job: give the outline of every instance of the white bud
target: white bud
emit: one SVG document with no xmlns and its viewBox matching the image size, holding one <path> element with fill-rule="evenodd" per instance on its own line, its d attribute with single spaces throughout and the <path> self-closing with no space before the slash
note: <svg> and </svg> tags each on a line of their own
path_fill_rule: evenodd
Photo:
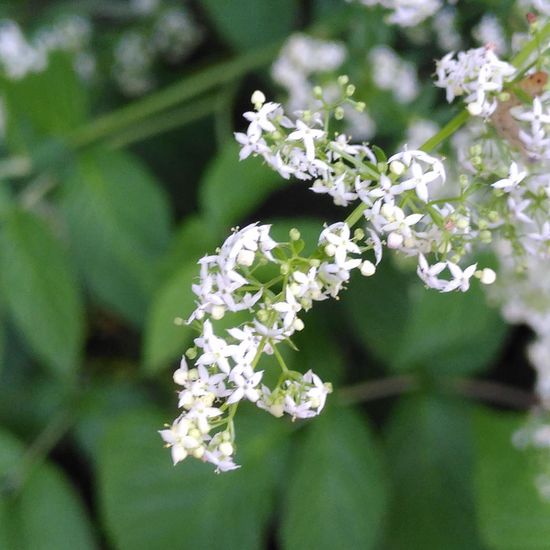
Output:
<svg viewBox="0 0 550 550">
<path fill-rule="evenodd" d="M 203 456 L 205 451 L 204 446 L 199 446 L 192 451 L 192 455 L 194 458 L 201 459 Z"/>
<path fill-rule="evenodd" d="M 405 168 L 404 164 L 399 161 L 392 161 L 390 164 L 390 170 L 393 174 L 397 176 L 401 176 L 404 172 Z"/>
<path fill-rule="evenodd" d="M 464 217 L 462 217 L 457 220 L 456 225 L 457 228 L 463 230 L 467 228 L 468 228 L 469 224 L 468 219 Z"/>
<path fill-rule="evenodd" d="M 253 263 L 255 258 L 255 254 L 253 251 L 249 250 L 243 249 L 238 254 L 236 259 L 238 264 L 246 267 L 250 267 Z"/>
<path fill-rule="evenodd" d="M 481 283 L 487 285 L 493 284 L 496 280 L 497 277 L 495 271 L 489 268 L 485 268 L 481 271 L 481 275 L 479 278 Z"/>
<path fill-rule="evenodd" d="M 334 245 L 333 244 L 329 244 L 325 246 L 325 252 L 329 257 L 333 257 L 335 255 L 336 249 Z"/>
<path fill-rule="evenodd" d="M 187 451 L 185 450 L 183 446 L 179 444 L 174 444 L 171 449 L 171 453 L 174 466 L 175 465 L 180 462 L 184 460 L 188 455 Z"/>
<path fill-rule="evenodd" d="M 481 115 L 482 109 L 480 104 L 476 103 L 470 103 L 467 107 L 468 112 L 473 116 L 477 116 Z"/>
<path fill-rule="evenodd" d="M 251 103 L 257 108 L 259 108 L 265 103 L 266 99 L 265 95 L 259 90 L 255 90 L 251 97 Z"/>
<path fill-rule="evenodd" d="M 381 207 L 380 211 L 381 215 L 387 219 L 389 221 L 393 221 L 394 217 L 394 206 L 386 203 Z"/>
<path fill-rule="evenodd" d="M 186 369 L 178 368 L 173 374 L 173 379 L 176 384 L 181 385 L 185 385 L 188 379 L 188 373 Z"/>
<path fill-rule="evenodd" d="M 304 324 L 302 320 L 298 318 L 296 318 L 293 323 L 293 327 L 296 331 L 300 331 L 304 329 Z"/>
<path fill-rule="evenodd" d="M 223 306 L 219 305 L 214 305 L 212 308 L 211 315 L 214 320 L 219 320 L 223 318 L 225 313 L 225 309 Z"/>
<path fill-rule="evenodd" d="M 369 260 L 365 260 L 361 265 L 360 270 L 361 274 L 366 277 L 369 277 L 375 274 L 376 270 L 376 268 L 374 264 L 370 261 Z"/>
<path fill-rule="evenodd" d="M 400 248 L 402 245 L 404 240 L 403 236 L 399 233 L 395 232 L 392 232 L 388 235 L 387 240 L 387 244 L 388 248 L 395 249 Z"/>
<path fill-rule="evenodd" d="M 275 403 L 269 407 L 269 412 L 274 416 L 279 418 L 279 417 L 283 416 L 284 411 L 284 407 L 282 403 Z"/>
<path fill-rule="evenodd" d="M 226 456 L 231 456 L 233 453 L 233 445 L 228 442 L 224 442 L 219 445 L 219 449 L 222 454 Z"/>
</svg>

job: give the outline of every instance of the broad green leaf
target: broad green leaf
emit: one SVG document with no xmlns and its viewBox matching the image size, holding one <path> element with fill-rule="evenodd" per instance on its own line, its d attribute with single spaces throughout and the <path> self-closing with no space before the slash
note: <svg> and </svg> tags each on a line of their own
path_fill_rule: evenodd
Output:
<svg viewBox="0 0 550 550">
<path fill-rule="evenodd" d="M 441 375 L 479 372 L 489 365 L 499 351 L 506 333 L 506 327 L 497 310 L 489 306 L 478 281 L 473 281 L 470 291 L 443 294 L 423 287 L 421 282 L 414 275 L 400 272 L 386 260 L 380 265 L 376 275 L 366 280 L 354 280 L 349 291 L 343 295 L 343 300 L 352 320 L 354 330 L 369 349 L 393 370 L 400 371 L 419 369 Z"/>
<path fill-rule="evenodd" d="M 405 370 L 416 367 L 422 367 L 438 374 L 457 374 L 477 372 L 489 364 L 498 352 L 507 333 L 505 324 L 497 310 L 487 304 L 486 297 L 478 282 L 474 281 L 469 291 L 443 294 L 425 288 L 415 280 L 410 292 L 411 300 L 410 314 L 404 332 L 400 335 L 398 349 L 392 365 L 399 370 Z"/>
<path fill-rule="evenodd" d="M 375 275 L 369 278 L 355 276 L 348 290 L 341 295 L 341 304 L 348 311 L 352 329 L 369 350 L 373 352 L 377 357 L 388 364 L 392 364 L 400 341 L 400 336 L 404 331 L 410 311 L 409 289 L 411 277 L 392 266 L 389 258 L 385 258 L 378 267 Z"/>
<path fill-rule="evenodd" d="M 292 30 L 298 16 L 298 4 L 296 0 L 272 0 L 268 2 L 255 0 L 201 0 L 201 4 L 205 9 L 219 32 L 229 44 L 238 49 L 244 49 L 256 47 L 266 44 L 270 44 L 276 40 L 285 38 Z"/>
<path fill-rule="evenodd" d="M 5 218 L 3 229 L 0 234 L 1 284 L 8 308 L 16 324 L 36 354 L 56 375 L 69 376 L 78 367 L 83 335 L 83 310 L 78 287 L 61 244 L 51 233 L 47 225 L 33 214 L 15 209 Z"/>
<path fill-rule="evenodd" d="M 195 295 L 190 287 L 200 273 L 198 267 L 194 262 L 181 267 L 158 291 L 154 296 L 145 327 L 144 352 L 145 370 L 150 373 L 155 373 L 176 357 L 181 356 L 194 333 L 192 327 L 175 319 L 186 320 L 194 309 Z"/>
<path fill-rule="evenodd" d="M 70 232 L 72 248 L 84 278 L 100 302 L 112 308 L 123 317 L 137 325 L 141 325 L 156 281 L 157 261 L 167 245 L 170 221 L 165 197 L 158 183 L 142 164 L 134 157 L 126 153 L 98 150 L 86 153 L 79 158 L 75 170 L 65 183 L 62 206 Z"/>
<path fill-rule="evenodd" d="M 322 412 L 321 417 L 312 420 L 295 461 L 287 492 L 286 506 L 283 515 L 280 535 L 284 550 L 317 550 L 341 548 L 359 548 L 363 549 L 378 548 L 382 524 L 386 510 L 386 485 L 380 455 L 365 420 L 346 408 Z"/>
<path fill-rule="evenodd" d="M 85 394 L 81 398 L 79 406 L 78 422 L 75 427 L 75 436 L 80 446 L 89 458 L 95 461 L 98 455 L 100 445 L 106 430 L 114 417 L 145 406 L 152 398 L 145 387 L 132 378 L 132 373 L 136 372 L 136 365 L 130 362 L 115 360 L 109 361 L 102 358 L 97 364 L 91 363 L 86 365 L 89 370 L 101 368 L 109 374 L 104 376 L 96 374 L 88 383 Z"/>
<path fill-rule="evenodd" d="M 190 458 L 174 467 L 171 463 L 170 454 L 164 447 L 157 431 L 162 425 L 162 418 L 156 413 L 146 410 L 114 420 L 104 440 L 99 462 L 99 496 L 107 534 L 112 544 L 119 550 L 169 550 L 183 546 L 204 550 L 226 548 L 244 550 L 265 548 L 267 531 L 273 508 L 273 500 L 282 480 L 280 476 L 286 457 L 284 442 L 288 436 L 288 424 L 256 410 L 250 417 L 239 412 L 236 424 L 238 445 L 237 460 L 243 466 L 239 470 L 216 475 L 212 466 Z"/>
<path fill-rule="evenodd" d="M 0 496 L 0 541 L 4 550 L 71 550 L 76 548 L 84 550 L 96 548 L 90 522 L 80 498 L 70 483 L 58 468 L 46 463 L 37 467 L 26 480 L 20 491 L 13 495 L 9 493 Z M 6 432 L 0 431 L 0 476 L 4 479 L 5 475 L 11 474 L 18 465 L 23 452 L 22 445 Z"/>
<path fill-rule="evenodd" d="M 40 137 L 65 136 L 86 120 L 88 109 L 88 99 L 85 88 L 76 74 L 70 56 L 58 52 L 49 56 L 48 67 L 43 72 L 31 73 L 22 79 L 12 80 L 4 80 L 1 85 L 8 115 L 7 140 L 14 149 L 19 150 L 31 146 Z"/>
<path fill-rule="evenodd" d="M 428 549 L 475 549 L 480 548 L 476 531 L 472 473 L 473 463 L 473 435 L 468 408 L 460 403 L 427 396 L 403 400 L 392 414 L 387 431 L 387 454 L 393 488 L 387 530 L 388 547 L 393 550 Z"/>
<path fill-rule="evenodd" d="M 543 500 L 536 487 L 536 479 L 546 465 L 536 461 L 533 452 L 516 448 L 512 442 L 512 437 L 526 420 L 524 415 L 486 410 L 481 410 L 476 417 L 476 463 L 475 472 L 476 500 L 479 529 L 488 548 L 495 550 L 544 550 L 550 548 L 550 502 Z"/>
<path fill-rule="evenodd" d="M 215 251 L 216 247 L 220 246 L 224 237 L 216 234 L 209 222 L 207 218 L 196 216 L 188 216 L 175 231 L 171 239 L 167 252 L 161 262 L 161 266 L 162 274 L 169 278 L 177 272 L 181 270 L 183 266 L 193 263 L 196 264 L 200 258 Z M 197 265 L 197 274 L 199 269 Z"/>
<path fill-rule="evenodd" d="M 201 182 L 199 200 L 203 215 L 213 229 L 223 234 L 227 234 L 232 225 L 239 223 L 267 198 L 272 191 L 285 185 L 285 180 L 262 163 L 261 159 L 250 157 L 242 161 L 239 160 L 239 149 L 236 143 L 229 142 L 209 166 Z"/>
</svg>

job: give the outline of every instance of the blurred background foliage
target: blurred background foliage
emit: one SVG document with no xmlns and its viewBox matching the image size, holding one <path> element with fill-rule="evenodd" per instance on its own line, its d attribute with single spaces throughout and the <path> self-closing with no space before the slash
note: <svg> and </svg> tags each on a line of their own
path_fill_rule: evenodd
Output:
<svg viewBox="0 0 550 550">
<path fill-rule="evenodd" d="M 285 38 L 299 30 L 346 42 L 349 53 L 344 70 L 350 74 L 378 127 L 375 141 L 389 151 L 403 141 L 408 122 L 415 116 L 445 123 L 453 114 L 429 82 L 434 58 L 441 54 L 431 39 L 418 43 L 408 34 L 384 24 L 382 13 L 334 0 L 197 0 L 183 5 L 193 22 L 197 40 L 183 59 L 154 59 L 152 81 L 115 85 L 120 72 L 111 52 L 127 27 L 150 37 L 150 18 L 130 16 L 143 2 L 65 1 L 2 1 L 0 17 L 15 20 L 28 35 L 68 14 L 78 14 L 94 25 L 90 43 L 96 66 L 93 78 L 81 79 L 69 51 L 51 53 L 47 68 L 19 79 L 0 79 L 5 118 L 0 153 L 0 549 L 114 548 L 124 550 L 189 548 L 374 549 L 550 549 L 550 504 L 541 501 L 533 483 L 537 460 L 510 443 L 530 404 L 532 374 L 523 356 L 527 331 L 507 327 L 479 288 L 458 296 L 425 291 L 407 264 L 386 257 L 375 278 L 354 280 L 340 303 L 321 303 L 306 319 L 307 330 L 298 338 L 299 352 L 287 358 L 301 372 L 312 367 L 336 387 L 326 411 L 315 421 L 290 423 L 245 406 L 237 424 L 241 470 L 218 476 L 206 465 L 189 462 L 173 468 L 156 430 L 174 415 L 175 398 L 171 372 L 194 336 L 188 327 L 173 323 L 192 310 L 191 282 L 197 273 L 196 260 L 223 240 L 232 226 L 258 220 L 274 223 L 275 238 L 284 238 L 290 228 L 298 227 L 307 242 L 315 243 L 323 223 L 341 219 L 343 213 L 299 184 L 285 182 L 253 158 L 240 163 L 232 132 L 243 128 L 240 113 L 248 109 L 249 94 L 259 86 L 271 97 L 282 97 L 268 72 Z M 406 106 L 374 86 L 366 57 L 370 47 L 387 43 L 419 68 L 420 94 Z M 470 45 L 469 29 L 492 9 L 507 29 L 517 24 L 511 14 L 512 2 L 463 0 L 457 8 L 458 31 Z"/>
</svg>

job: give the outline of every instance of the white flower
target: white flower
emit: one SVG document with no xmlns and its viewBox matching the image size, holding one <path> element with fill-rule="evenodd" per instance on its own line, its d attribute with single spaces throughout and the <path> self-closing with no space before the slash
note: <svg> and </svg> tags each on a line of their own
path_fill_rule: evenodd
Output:
<svg viewBox="0 0 550 550">
<path fill-rule="evenodd" d="M 448 281 L 441 279 L 437 277 L 447 266 L 446 262 L 439 262 L 430 267 L 424 255 L 419 253 L 418 260 L 418 264 L 417 273 L 420 279 L 430 288 L 438 290 L 443 290 L 448 283 Z"/>
<path fill-rule="evenodd" d="M 325 133 L 323 130 L 311 128 L 300 120 L 296 120 L 296 126 L 297 130 L 288 134 L 287 140 L 292 141 L 303 141 L 306 151 L 306 157 L 311 163 L 315 158 L 315 140 L 324 137 Z"/>
<path fill-rule="evenodd" d="M 285 294 L 285 300 L 273 304 L 273 309 L 282 314 L 283 322 L 284 325 L 287 329 L 291 327 L 296 319 L 297 313 L 301 311 L 302 307 L 300 303 L 296 301 L 295 297 L 290 288 L 287 286 Z"/>
<path fill-rule="evenodd" d="M 459 289 L 460 291 L 465 292 L 469 289 L 470 281 L 476 270 L 477 264 L 470 265 L 470 266 L 463 270 L 455 263 L 448 261 L 447 266 L 453 277 L 442 290 L 444 292 L 448 292 Z"/>
<path fill-rule="evenodd" d="M 250 123 L 247 132 L 247 134 L 252 142 L 260 140 L 263 131 L 271 133 L 276 131 L 276 127 L 272 121 L 274 114 L 280 106 L 279 104 L 272 102 L 267 102 L 257 111 L 251 111 L 247 112 L 243 115 Z"/>
<path fill-rule="evenodd" d="M 520 171 L 516 162 L 512 162 L 510 166 L 509 174 L 507 178 L 503 178 L 492 184 L 492 187 L 506 191 L 510 191 L 518 185 L 524 180 L 527 175 L 527 171 Z"/>
<path fill-rule="evenodd" d="M 348 225 L 343 222 L 338 222 L 325 228 L 320 235 L 319 242 L 320 246 L 325 245 L 325 251 L 329 256 L 334 257 L 336 265 L 340 267 L 345 267 L 348 253 L 360 254 L 359 247 L 350 239 L 350 229 Z"/>
<path fill-rule="evenodd" d="M 256 402 L 260 398 L 260 393 L 257 387 L 261 380 L 263 375 L 263 371 L 254 372 L 250 365 L 237 365 L 232 371 L 229 377 L 230 381 L 235 385 L 235 389 L 230 395 L 227 400 L 228 404 L 236 403 L 242 399 L 245 398 L 252 402 Z"/>
</svg>

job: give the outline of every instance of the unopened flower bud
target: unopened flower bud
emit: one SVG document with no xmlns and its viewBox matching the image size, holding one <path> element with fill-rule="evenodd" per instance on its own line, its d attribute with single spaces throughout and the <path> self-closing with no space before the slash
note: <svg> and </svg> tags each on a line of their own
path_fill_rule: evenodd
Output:
<svg viewBox="0 0 550 550">
<path fill-rule="evenodd" d="M 356 89 L 355 85 L 351 84 L 350 84 L 346 87 L 345 94 L 349 97 L 353 96 L 356 90 Z"/>
<path fill-rule="evenodd" d="M 188 379 L 188 374 L 187 370 L 180 368 L 173 373 L 173 379 L 176 384 L 184 386 Z"/>
<path fill-rule="evenodd" d="M 323 94 L 323 90 L 322 90 L 321 86 L 316 86 L 313 88 L 313 92 L 314 96 L 318 99 L 321 99 Z"/>
<path fill-rule="evenodd" d="M 485 268 L 480 272 L 479 279 L 482 284 L 488 285 L 493 284 L 496 280 L 497 277 L 495 271 L 489 268 Z M 477 273 L 476 271 L 476 276 L 478 276 Z"/>
<path fill-rule="evenodd" d="M 264 323 L 268 320 L 269 314 L 266 310 L 262 309 L 260 309 L 257 313 L 257 317 L 260 322 L 263 323 Z"/>
<path fill-rule="evenodd" d="M 349 77 L 346 75 L 340 75 L 337 80 L 339 85 L 342 86 L 346 86 L 349 82 Z"/>
<path fill-rule="evenodd" d="M 376 268 L 374 264 L 370 261 L 369 260 L 365 260 L 361 265 L 360 270 L 361 274 L 366 277 L 369 277 L 375 274 L 376 270 Z"/>
<path fill-rule="evenodd" d="M 324 249 L 326 254 L 330 257 L 332 257 L 335 255 L 336 249 L 334 245 L 332 244 L 327 244 Z"/>
<path fill-rule="evenodd" d="M 184 319 L 180 317 L 175 317 L 173 323 L 178 326 L 182 326 L 185 324 L 185 320 Z"/>
<path fill-rule="evenodd" d="M 214 320 L 219 320 L 223 318 L 225 314 L 225 307 L 221 305 L 214 305 L 212 308 L 211 315 Z"/>
<path fill-rule="evenodd" d="M 365 235 L 364 229 L 358 228 L 354 230 L 354 239 L 358 241 L 364 239 Z"/>
<path fill-rule="evenodd" d="M 232 455 L 234 450 L 232 444 L 228 442 L 224 442 L 219 445 L 219 449 L 222 454 L 226 456 L 230 456 Z"/>
<path fill-rule="evenodd" d="M 393 174 L 397 176 L 401 176 L 404 172 L 405 168 L 404 164 L 399 161 L 392 161 L 390 164 L 390 170 Z"/>
<path fill-rule="evenodd" d="M 392 232 L 388 235 L 387 240 L 387 244 L 388 248 L 395 249 L 400 248 L 402 245 L 404 240 L 403 236 L 399 233 L 395 232 Z"/>
<path fill-rule="evenodd" d="M 205 451 L 204 446 L 200 446 L 192 450 L 192 455 L 194 458 L 201 459 L 203 456 Z"/>
<path fill-rule="evenodd" d="M 185 355 L 189 360 L 194 360 L 197 356 L 197 350 L 195 347 L 191 347 L 186 350 Z"/>
<path fill-rule="evenodd" d="M 470 103 L 467 107 L 468 112 L 473 116 L 479 116 L 482 112 L 482 108 L 480 104 L 473 102 L 475 103 Z"/>
<path fill-rule="evenodd" d="M 260 109 L 264 103 L 265 103 L 266 99 L 265 95 L 259 90 L 255 90 L 257 91 L 254 91 L 251 97 L 251 102 L 255 107 L 256 109 Z"/>
<path fill-rule="evenodd" d="M 479 237 L 482 242 L 486 244 L 492 242 L 492 233 L 488 230 L 484 230 L 480 232 Z"/>
<path fill-rule="evenodd" d="M 335 120 L 341 120 L 344 118 L 345 114 L 344 110 L 341 106 L 337 106 L 334 113 Z"/>
<path fill-rule="evenodd" d="M 488 217 L 490 221 L 494 223 L 499 221 L 500 217 L 499 213 L 496 211 L 491 211 L 488 213 Z"/>
<path fill-rule="evenodd" d="M 289 236 L 292 241 L 298 241 L 301 237 L 300 231 L 296 228 L 292 228 L 289 232 Z"/>
<path fill-rule="evenodd" d="M 469 223 L 468 219 L 464 217 L 460 217 L 456 222 L 456 227 L 459 229 L 463 230 L 468 228 L 469 224 Z"/>
<path fill-rule="evenodd" d="M 255 253 L 253 251 L 244 249 L 238 253 L 236 260 L 238 264 L 247 267 L 251 267 L 254 262 L 255 257 Z"/>
<path fill-rule="evenodd" d="M 355 110 L 359 112 L 364 112 L 366 105 L 364 102 L 356 102 L 354 108 L 355 106 Z"/>
<path fill-rule="evenodd" d="M 303 330 L 305 325 L 304 324 L 302 320 L 298 318 L 296 318 L 293 323 L 293 328 L 297 331 L 301 331 Z"/>
<path fill-rule="evenodd" d="M 287 276 L 290 271 L 290 269 L 288 265 L 288 264 L 285 263 L 280 266 L 280 271 L 281 275 L 285 276 L 286 274 Z"/>
</svg>

